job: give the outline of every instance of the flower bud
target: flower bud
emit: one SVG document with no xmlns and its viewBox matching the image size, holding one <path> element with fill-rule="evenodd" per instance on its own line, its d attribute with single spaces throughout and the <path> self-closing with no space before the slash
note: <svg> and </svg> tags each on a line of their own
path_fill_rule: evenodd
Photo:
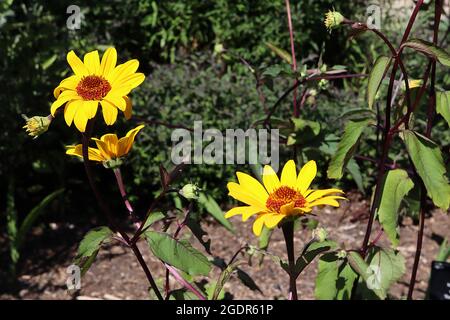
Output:
<svg viewBox="0 0 450 320">
<path fill-rule="evenodd" d="M 21 116 L 25 119 L 26 123 L 23 127 L 25 129 L 29 136 L 33 137 L 33 139 L 35 139 L 40 135 L 46 132 L 48 129 L 53 118 L 50 116 L 44 117 L 38 116 L 34 116 L 30 118 L 28 118 L 25 114 Z"/>
<path fill-rule="evenodd" d="M 340 13 L 336 11 L 332 10 L 334 11 L 329 10 L 328 13 L 325 14 L 325 18 L 324 22 L 327 29 L 331 32 L 332 29 L 336 29 L 337 28 L 345 21 L 345 17 Z"/>
<path fill-rule="evenodd" d="M 186 184 L 179 192 L 180 195 L 189 200 L 194 200 L 198 199 L 199 195 L 199 192 L 200 188 L 199 188 L 194 184 Z"/>
<path fill-rule="evenodd" d="M 314 239 L 318 241 L 319 242 L 324 242 L 326 239 L 328 235 L 327 231 L 323 228 L 317 228 L 313 230 L 312 234 Z"/>
<path fill-rule="evenodd" d="M 347 257 L 347 253 L 346 250 L 339 250 L 341 251 L 337 252 L 337 257 L 340 259 L 345 259 Z"/>
</svg>

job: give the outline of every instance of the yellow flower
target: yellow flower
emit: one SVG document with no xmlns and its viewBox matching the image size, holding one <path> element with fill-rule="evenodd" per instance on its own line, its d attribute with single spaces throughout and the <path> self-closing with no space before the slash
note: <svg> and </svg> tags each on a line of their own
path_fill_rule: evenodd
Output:
<svg viewBox="0 0 450 320">
<path fill-rule="evenodd" d="M 128 154 L 131 149 L 137 134 L 145 125 L 141 125 L 127 132 L 126 136 L 119 139 L 116 134 L 105 134 L 100 139 L 92 138 L 95 141 L 97 148 L 89 147 L 88 150 L 88 154 L 89 160 L 94 161 L 103 162 L 106 167 L 112 168 L 121 164 L 120 158 Z M 68 146 L 67 154 L 83 158 L 82 145 L 79 144 L 75 146 Z"/>
<path fill-rule="evenodd" d="M 236 207 L 228 211 L 225 215 L 226 219 L 236 215 L 242 215 L 242 220 L 245 221 L 255 214 L 256 216 L 253 226 L 253 231 L 256 236 L 260 235 L 264 225 L 270 229 L 274 228 L 286 217 L 306 214 L 311 212 L 313 207 L 322 205 L 339 206 L 338 199 L 346 199 L 342 196 L 330 195 L 337 193 L 344 193 L 339 189 L 335 189 L 313 190 L 309 188 L 312 181 L 315 177 L 317 172 L 317 167 L 315 161 L 310 161 L 304 165 L 297 177 L 295 161 L 291 160 L 285 164 L 281 174 L 281 181 L 271 167 L 266 165 L 263 171 L 263 184 L 249 175 L 241 172 L 236 173 L 239 183 L 230 182 L 227 186 L 229 191 L 229 195 L 237 200 L 247 204 L 247 206 Z"/>
<path fill-rule="evenodd" d="M 144 74 L 140 73 L 135 73 L 139 65 L 138 60 L 134 59 L 122 64 L 116 66 L 117 58 L 117 54 L 115 48 L 108 48 L 100 61 L 99 55 L 97 50 L 87 53 L 82 62 L 72 50 L 67 55 L 67 61 L 75 74 L 63 80 L 54 91 L 54 95 L 57 100 L 51 105 L 51 114 L 54 116 L 58 108 L 65 104 L 64 113 L 64 118 L 69 127 L 73 121 L 80 132 L 84 132 L 86 127 L 87 121 L 95 117 L 100 102 L 102 109 L 103 117 L 107 125 L 113 125 L 117 118 L 118 110 L 122 110 L 128 120 L 131 116 L 131 102 L 127 95 L 135 88 L 143 82 L 145 78 Z"/>
</svg>

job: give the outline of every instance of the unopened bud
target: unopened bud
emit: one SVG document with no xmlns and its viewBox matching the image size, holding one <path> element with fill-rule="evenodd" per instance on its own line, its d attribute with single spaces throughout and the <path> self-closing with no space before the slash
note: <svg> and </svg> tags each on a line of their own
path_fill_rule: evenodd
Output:
<svg viewBox="0 0 450 320">
<path fill-rule="evenodd" d="M 323 228 L 317 228 L 315 229 L 314 229 L 312 234 L 314 238 L 315 239 L 319 242 L 324 242 L 328 236 L 328 235 L 327 231 Z"/>
<path fill-rule="evenodd" d="M 34 116 L 30 118 L 29 118 L 25 115 L 22 114 L 22 117 L 25 119 L 26 123 L 23 127 L 29 135 L 35 139 L 40 135 L 46 132 L 48 129 L 53 118 L 50 116 L 45 117 L 39 116 Z"/>
<path fill-rule="evenodd" d="M 199 192 L 200 188 L 199 188 L 194 184 L 186 184 L 179 192 L 180 195 L 189 200 L 194 200 L 198 199 L 199 195 Z"/>
</svg>

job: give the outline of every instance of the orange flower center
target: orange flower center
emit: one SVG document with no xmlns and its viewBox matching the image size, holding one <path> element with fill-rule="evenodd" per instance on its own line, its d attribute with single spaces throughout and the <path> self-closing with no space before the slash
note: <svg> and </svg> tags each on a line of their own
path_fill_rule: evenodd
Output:
<svg viewBox="0 0 450 320">
<path fill-rule="evenodd" d="M 282 186 L 270 194 L 266 202 L 266 207 L 274 212 L 280 212 L 281 207 L 294 201 L 294 207 L 301 208 L 305 206 L 306 202 L 305 198 L 303 197 L 301 193 L 294 189 L 286 186 Z"/>
<path fill-rule="evenodd" d="M 76 88 L 77 94 L 85 100 L 100 100 L 106 96 L 111 89 L 110 83 L 104 78 L 100 76 L 93 75 L 89 75 L 82 78 L 78 84 Z"/>
</svg>

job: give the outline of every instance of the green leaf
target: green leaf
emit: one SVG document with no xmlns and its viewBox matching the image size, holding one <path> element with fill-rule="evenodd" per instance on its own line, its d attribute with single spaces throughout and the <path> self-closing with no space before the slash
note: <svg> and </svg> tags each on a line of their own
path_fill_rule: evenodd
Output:
<svg viewBox="0 0 450 320">
<path fill-rule="evenodd" d="M 329 179 L 338 179 L 342 178 L 344 169 L 351 158 L 356 148 L 356 146 L 365 127 L 367 127 L 370 121 L 368 119 L 363 121 L 358 121 L 356 122 L 350 121 L 346 124 L 343 136 L 338 145 L 336 153 L 332 157 L 327 173 Z"/>
<path fill-rule="evenodd" d="M 264 250 L 265 250 L 268 248 L 270 240 L 271 234 L 272 236 L 273 229 L 270 229 L 264 226 L 262 230 L 261 234 L 258 240 L 258 245 L 259 249 Z"/>
<path fill-rule="evenodd" d="M 409 47 L 430 57 L 437 60 L 442 64 L 448 67 L 450 66 L 450 54 L 443 49 L 437 46 L 430 42 L 419 39 L 413 39 L 408 41 L 403 44 L 404 47 Z"/>
<path fill-rule="evenodd" d="M 339 267 L 338 263 L 338 259 L 335 253 L 327 253 L 322 256 L 319 260 L 318 267 L 318 273 L 316 277 L 315 284 L 315 295 L 316 299 L 323 300 L 330 300 L 334 299 L 337 293 L 336 282 L 338 277 Z"/>
<path fill-rule="evenodd" d="M 347 165 L 347 168 L 352 177 L 356 184 L 358 188 L 361 192 L 364 192 L 363 178 L 361 172 L 360 168 L 358 164 L 354 159 L 350 159 Z"/>
<path fill-rule="evenodd" d="M 16 244 L 17 248 L 22 247 L 25 236 L 34 224 L 38 218 L 44 211 L 45 208 L 58 196 L 65 190 L 63 189 L 58 189 L 47 196 L 36 206 L 29 212 L 24 220 L 21 225 L 18 231 L 16 240 Z"/>
<path fill-rule="evenodd" d="M 149 227 L 154 223 L 158 221 L 163 219 L 166 216 L 161 212 L 152 212 L 148 217 L 146 221 L 145 222 L 143 229 L 145 229 Z"/>
<path fill-rule="evenodd" d="M 382 186 L 382 193 L 380 201 L 377 205 L 378 211 L 378 218 L 387 236 L 394 246 L 397 246 L 399 242 L 398 217 L 401 202 L 405 196 L 414 187 L 414 183 L 409 177 L 406 171 L 399 169 L 395 169 L 387 172 L 384 178 Z"/>
<path fill-rule="evenodd" d="M 273 52 L 285 61 L 290 65 L 292 65 L 292 56 L 288 52 L 283 49 L 280 48 L 269 42 L 265 42 L 266 46 Z"/>
<path fill-rule="evenodd" d="M 103 243 L 110 240 L 114 233 L 107 227 L 103 226 L 94 229 L 88 232 L 84 237 L 80 243 L 77 254 L 75 258 L 75 262 L 81 269 L 81 277 L 85 274 L 93 263 L 98 253 L 100 248 Z"/>
<path fill-rule="evenodd" d="M 99 227 L 92 230 L 87 233 L 84 237 L 80 243 L 78 248 L 77 257 L 88 257 L 94 254 L 101 246 L 104 242 L 108 240 L 112 237 L 113 233 L 108 227 L 104 226 L 103 227 Z"/>
<path fill-rule="evenodd" d="M 435 205 L 445 210 L 449 209 L 450 203 L 450 185 L 446 177 L 446 171 L 443 159 L 439 148 L 435 143 L 413 131 L 405 130 L 403 132 L 403 137 L 407 150 L 418 173 L 425 185 L 428 194 L 433 201 Z"/>
<path fill-rule="evenodd" d="M 436 92 L 436 109 L 437 113 L 441 115 L 447 122 L 447 123 L 450 127 L 450 91 L 445 91 L 447 92 Z"/>
<path fill-rule="evenodd" d="M 227 266 L 221 273 L 218 280 L 217 281 L 212 294 L 209 298 L 211 299 L 209 300 L 216 300 L 220 297 L 223 292 L 223 288 L 225 284 L 230 278 L 232 274 L 236 269 L 242 262 L 237 261 Z"/>
<path fill-rule="evenodd" d="M 336 283 L 336 300 L 350 300 L 352 293 L 354 283 L 357 279 L 358 275 L 353 269 L 350 265 L 347 260 L 341 265 L 338 277 Z"/>
<path fill-rule="evenodd" d="M 163 261 L 185 272 L 190 275 L 208 275 L 211 268 L 211 263 L 201 252 L 192 247 L 189 242 L 182 240 L 176 240 L 167 234 L 153 231 L 146 231 L 144 235 L 154 255 Z"/>
<path fill-rule="evenodd" d="M 376 96 L 377 92 L 391 62 L 391 58 L 384 56 L 380 56 L 376 60 L 372 69 L 369 76 L 368 83 L 367 93 L 368 105 L 369 109 L 372 109 Z"/>
<path fill-rule="evenodd" d="M 227 229 L 231 232 L 235 232 L 230 222 L 226 219 L 225 220 L 224 214 L 220 207 L 217 203 L 210 195 L 206 195 L 204 192 L 200 192 L 198 202 L 205 210 L 209 213 L 220 223 Z"/>
<path fill-rule="evenodd" d="M 438 254 L 435 260 L 438 261 L 445 262 L 449 259 L 450 255 L 450 246 L 447 239 L 443 239 L 445 240 L 441 243 Z"/>
<path fill-rule="evenodd" d="M 297 260 L 295 266 L 295 270 L 297 277 L 314 259 L 314 258 L 321 254 L 328 252 L 328 251 L 336 249 L 338 246 L 335 241 L 326 241 L 320 242 L 316 241 L 307 244 L 303 250 L 302 254 L 300 256 Z"/>
</svg>

